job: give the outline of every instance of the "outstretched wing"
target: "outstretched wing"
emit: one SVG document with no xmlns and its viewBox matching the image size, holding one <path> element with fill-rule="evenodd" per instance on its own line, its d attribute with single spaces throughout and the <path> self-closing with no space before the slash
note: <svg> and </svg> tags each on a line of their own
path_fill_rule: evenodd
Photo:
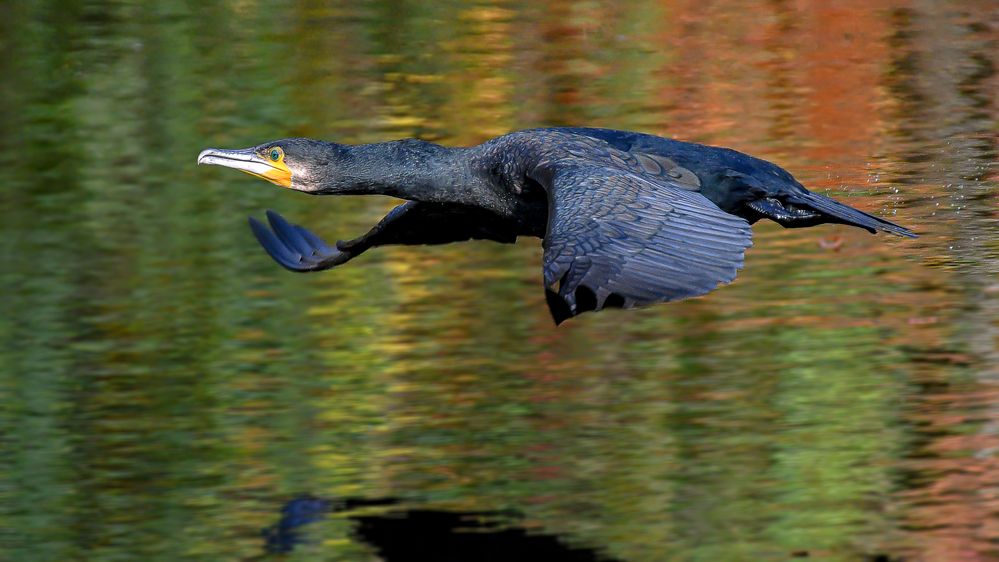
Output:
<svg viewBox="0 0 999 562">
<path fill-rule="evenodd" d="M 290 271 L 301 272 L 319 271 L 331 268 L 346 262 L 354 256 L 350 253 L 343 251 L 336 247 L 328 245 L 319 237 L 303 227 L 290 223 L 277 213 L 268 209 L 267 214 L 270 229 L 253 217 L 249 217 L 249 226 L 260 244 L 271 257 L 279 264 Z"/>
<path fill-rule="evenodd" d="M 549 193 L 549 217 L 546 237 L 543 270 L 548 304 L 556 324 L 588 310 L 599 310 L 607 306 L 632 307 L 702 295 L 733 279 L 743 264 L 744 252 L 751 244 L 751 228 L 744 219 L 725 213 L 703 196 L 665 178 L 650 178 L 614 167 L 577 161 L 534 174 Z"/>
<path fill-rule="evenodd" d="M 360 237 L 330 245 L 304 227 L 290 223 L 275 211 L 266 211 L 269 227 L 250 216 L 249 224 L 253 233 L 263 248 L 278 264 L 292 271 L 305 272 L 326 270 L 342 264 L 373 247 L 388 245 L 435 245 L 477 239 L 508 243 L 515 243 L 518 233 L 515 224 L 485 210 L 454 204 L 443 204 L 409 201 L 394 208 L 376 225 Z"/>
</svg>

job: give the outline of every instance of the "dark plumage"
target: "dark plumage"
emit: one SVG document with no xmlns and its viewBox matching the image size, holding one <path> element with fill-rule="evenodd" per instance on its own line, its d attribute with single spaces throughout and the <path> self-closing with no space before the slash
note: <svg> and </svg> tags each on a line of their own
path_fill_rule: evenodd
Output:
<svg viewBox="0 0 999 562">
<path fill-rule="evenodd" d="M 543 280 L 548 304 L 556 324 L 586 311 L 612 306 L 628 308 L 701 295 L 734 278 L 751 243 L 751 223 L 766 217 L 788 228 L 838 223 L 915 238 L 910 230 L 808 191 L 781 167 L 739 152 L 632 132 L 587 128 L 553 128 L 515 132 L 469 148 L 449 148 L 413 139 L 366 145 L 343 145 L 306 139 L 285 139 L 238 151 L 206 149 L 198 162 L 234 167 L 286 187 L 314 194 L 382 194 L 406 199 L 365 235 L 330 246 L 307 230 L 268 210 L 269 227 L 251 218 L 250 225 L 261 245 L 279 264 L 292 271 L 319 271 L 340 265 L 373 247 L 391 244 L 438 244 L 475 239 L 511 243 L 522 235 L 544 238 Z"/>
</svg>

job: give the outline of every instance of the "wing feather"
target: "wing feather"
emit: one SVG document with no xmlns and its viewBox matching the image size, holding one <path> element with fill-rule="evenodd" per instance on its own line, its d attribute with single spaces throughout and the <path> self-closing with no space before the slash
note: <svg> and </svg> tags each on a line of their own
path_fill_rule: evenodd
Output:
<svg viewBox="0 0 999 562">
<path fill-rule="evenodd" d="M 743 264 L 745 250 L 752 245 L 750 225 L 743 219 L 724 212 L 702 195 L 666 177 L 648 177 L 616 166 L 600 165 L 582 160 L 568 161 L 562 160 L 536 177 L 549 192 L 549 220 L 545 242 L 543 274 L 549 308 L 557 323 L 589 310 L 599 310 L 610 303 L 627 308 L 703 295 L 721 284 L 732 281 Z"/>
</svg>

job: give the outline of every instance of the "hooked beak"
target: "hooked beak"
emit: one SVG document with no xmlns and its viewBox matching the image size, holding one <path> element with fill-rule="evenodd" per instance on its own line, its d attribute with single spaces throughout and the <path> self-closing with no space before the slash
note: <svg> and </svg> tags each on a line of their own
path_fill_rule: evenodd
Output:
<svg viewBox="0 0 999 562">
<path fill-rule="evenodd" d="M 283 187 L 290 188 L 292 183 L 292 172 L 285 163 L 283 157 L 277 161 L 272 161 L 258 154 L 254 148 L 236 150 L 216 149 L 210 148 L 204 150 L 199 154 L 197 164 L 215 165 L 233 168 L 266 180 Z"/>
</svg>

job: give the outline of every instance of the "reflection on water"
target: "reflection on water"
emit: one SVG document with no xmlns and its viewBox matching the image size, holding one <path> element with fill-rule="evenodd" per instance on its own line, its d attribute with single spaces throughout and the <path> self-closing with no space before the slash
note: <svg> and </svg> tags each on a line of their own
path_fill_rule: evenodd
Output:
<svg viewBox="0 0 999 562">
<path fill-rule="evenodd" d="M 0 322 L 0 560 L 246 560 L 260 556 L 260 529 L 274 524 L 274 507 L 307 489 L 322 497 L 397 497 L 409 513 L 451 514 L 516 511 L 524 534 L 621 560 L 828 560 L 985 561 L 999 556 L 999 256 L 996 198 L 996 14 L 993 2 L 816 1 L 427 3 L 271 1 L 186 3 L 33 1 L 8 7 L 0 24 L 0 139 L 3 170 L 0 285 L 5 309 Z M 730 146 L 782 163 L 809 187 L 914 228 L 923 237 L 909 242 L 832 226 L 795 231 L 762 224 L 738 282 L 704 298 L 635 312 L 605 312 L 552 328 L 540 291 L 539 245 L 528 240 L 512 247 L 482 243 L 380 250 L 326 275 L 292 275 L 276 267 L 251 239 L 244 217 L 272 207 L 330 238 L 349 238 L 370 226 L 393 202 L 377 198 L 308 198 L 193 163 L 204 146 L 241 146 L 289 134 L 362 142 L 414 135 L 451 144 L 474 143 L 508 130 L 551 123 L 629 128 Z M 378 550 L 343 517 L 311 522 L 316 540 L 294 550 L 296 559 L 370 560 Z"/>
<path fill-rule="evenodd" d="M 530 534 L 524 529 L 512 526 L 517 514 L 500 512 L 460 512 L 425 509 L 395 509 L 359 512 L 364 508 L 397 504 L 398 500 L 354 498 L 331 500 L 305 495 L 290 500 L 282 506 L 280 520 L 274 525 L 263 530 L 266 552 L 288 554 L 307 542 L 304 528 L 327 517 L 345 514 L 353 527 L 352 538 L 368 545 L 379 558 L 388 562 L 422 562 L 430 560 L 449 562 L 472 560 L 484 562 L 502 562 L 513 560 L 564 562 L 614 562 L 591 550 L 567 546 L 552 535 Z"/>
</svg>

